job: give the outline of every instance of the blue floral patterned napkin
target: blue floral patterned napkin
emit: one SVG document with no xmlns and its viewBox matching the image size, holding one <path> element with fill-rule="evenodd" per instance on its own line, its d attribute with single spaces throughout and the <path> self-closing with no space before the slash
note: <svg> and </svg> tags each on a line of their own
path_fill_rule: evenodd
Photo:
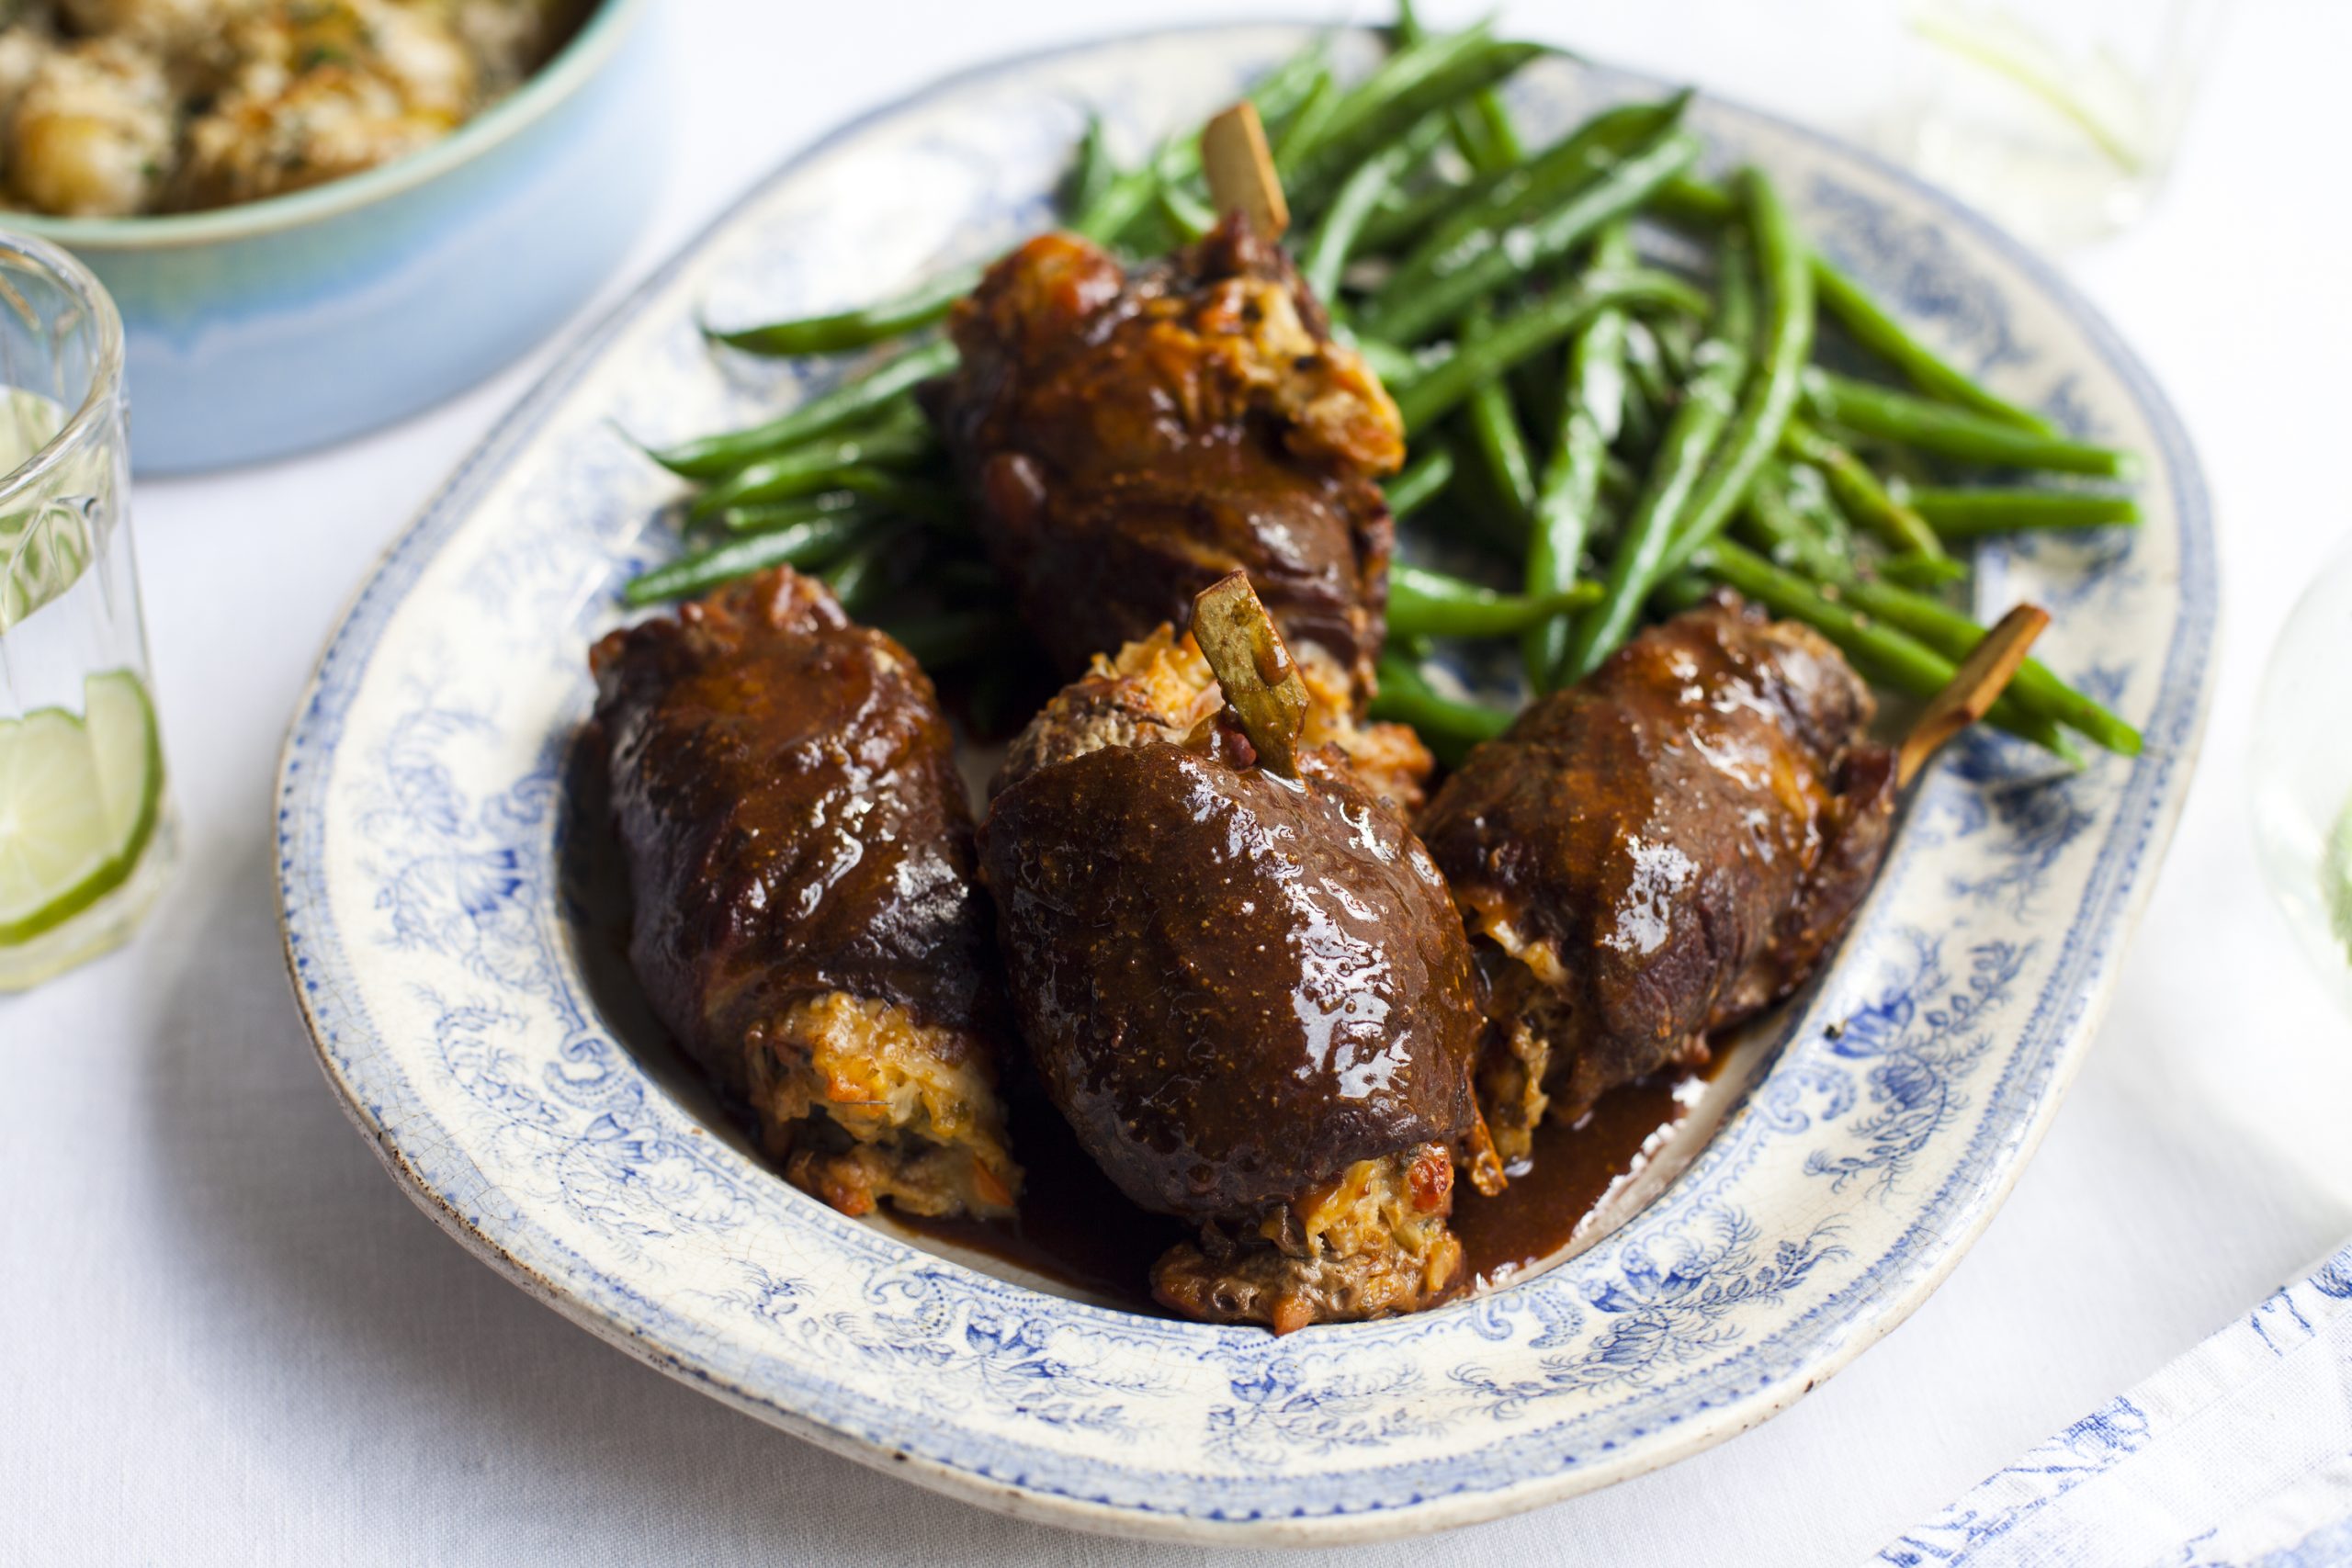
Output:
<svg viewBox="0 0 2352 1568">
<path fill-rule="evenodd" d="M 2150 1378 L 2056 1435 L 1882 1551 L 1877 1561 L 1907 1568 L 1958 1564 L 1974 1568 L 2099 1568 L 2109 1563 L 2303 1568 L 2352 1563 L 2352 1244 Z"/>
</svg>

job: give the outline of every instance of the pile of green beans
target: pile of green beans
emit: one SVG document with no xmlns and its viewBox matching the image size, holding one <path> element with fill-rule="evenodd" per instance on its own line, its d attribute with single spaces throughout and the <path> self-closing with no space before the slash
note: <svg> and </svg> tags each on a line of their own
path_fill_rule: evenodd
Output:
<svg viewBox="0 0 2352 1568">
<path fill-rule="evenodd" d="M 1505 89 L 1544 50 L 1472 29 L 1428 32 L 1404 0 L 1387 56 L 1359 80 L 1341 80 L 1319 43 L 1272 69 L 1252 91 L 1290 200 L 1301 276 L 1393 395 L 1413 451 L 1385 489 L 1400 532 L 1374 714 L 1409 723 L 1449 761 L 1509 727 L 1511 706 L 1471 700 L 1427 660 L 1439 639 L 1515 643 L 1531 696 L 1583 678 L 1644 625 L 1719 585 L 1820 630 L 1889 692 L 1931 696 L 1985 633 L 1945 596 L 1967 573 L 1967 547 L 1988 534 L 2136 525 L 2130 455 L 2074 437 L 1930 350 L 1810 238 L 1761 170 L 1702 178 L 1702 141 L 1683 121 L 1690 95 L 1614 106 L 1542 146 L 1522 138 Z M 890 627 L 927 666 L 980 665 L 983 690 L 1008 689 L 1005 658 L 1025 641 L 975 539 L 916 388 L 955 367 L 956 349 L 936 328 L 980 274 L 964 264 L 883 303 L 788 321 L 705 328 L 725 352 L 804 359 L 816 392 L 765 423 L 650 451 L 695 491 L 679 508 L 691 548 L 627 585 L 632 605 L 683 596 L 782 561 L 822 574 L 852 611 Z M 1173 135 L 1136 165 L 1121 167 L 1103 122 L 1087 121 L 1060 196 L 1064 226 L 1136 259 L 1197 237 L 1215 222 L 1194 136 Z M 2134 755 L 2139 733 L 2037 661 L 2028 661 L 1989 721 L 2073 761 L 2080 741 Z M 1713 259 L 1696 276 L 1644 260 L 1653 224 L 1699 239 Z M 1815 361 L 1834 343 L 1837 365 L 1876 364 L 1875 378 Z M 1417 564 L 1436 553 L 1461 575 Z"/>
</svg>

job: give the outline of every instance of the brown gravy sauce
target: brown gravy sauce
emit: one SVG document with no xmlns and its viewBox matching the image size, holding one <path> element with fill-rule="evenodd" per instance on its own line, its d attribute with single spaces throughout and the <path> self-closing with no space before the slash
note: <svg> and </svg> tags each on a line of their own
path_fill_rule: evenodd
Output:
<svg viewBox="0 0 2352 1568">
<path fill-rule="evenodd" d="M 1142 1314 L 1170 1316 L 1149 1295 L 1148 1269 L 1160 1254 L 1190 1234 L 1182 1222 L 1138 1209 L 1091 1163 L 1064 1120 L 1034 1084 L 1014 1083 L 1007 1094 L 1012 1147 L 1027 1173 L 1019 1212 L 1011 1224 L 926 1219 L 893 1212 L 884 1223 L 899 1231 L 991 1258 L 1079 1292 Z M 1575 1127 L 1547 1122 L 1535 1134 L 1533 1156 L 1491 1200 L 1457 1182 L 1453 1224 L 1464 1244 L 1473 1290 L 1500 1286 L 1578 1239 L 1579 1227 L 1652 1160 L 1697 1103 L 1713 1066 L 1631 1083 L 1611 1091 Z M 691 1109 L 751 1127 L 748 1107 L 720 1103 L 714 1089 L 652 1019 L 628 959 L 628 902 L 625 863 L 610 825 L 600 747 L 575 746 L 568 782 L 570 811 L 560 852 L 565 904 L 599 1012 L 650 1074 Z"/>
<path fill-rule="evenodd" d="M 1088 1158 L 1061 1116 L 1035 1095 L 1016 1100 L 1010 1110 L 1012 1148 L 1027 1172 L 1018 1214 L 1011 1224 L 893 1215 L 897 1227 L 987 1256 L 1141 1314 L 1171 1316 L 1148 1292 L 1148 1269 L 1162 1252 L 1189 1235 L 1181 1222 L 1137 1209 Z M 1654 1157 L 1696 1103 L 1708 1074 L 1702 1069 L 1637 1081 L 1609 1092 L 1577 1126 L 1547 1122 L 1535 1134 L 1532 1158 L 1514 1173 L 1505 1192 L 1489 1199 L 1457 1182 L 1453 1225 L 1464 1245 L 1473 1291 L 1501 1285 L 1572 1243 L 1584 1223 Z"/>
</svg>

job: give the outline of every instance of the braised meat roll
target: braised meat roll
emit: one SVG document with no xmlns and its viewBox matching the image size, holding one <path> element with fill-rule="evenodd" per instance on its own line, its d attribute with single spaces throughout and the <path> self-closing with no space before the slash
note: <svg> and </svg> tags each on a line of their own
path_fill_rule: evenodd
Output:
<svg viewBox="0 0 2352 1568">
<path fill-rule="evenodd" d="M 1375 479 L 1402 462 L 1403 434 L 1396 407 L 1357 355 L 1331 341 L 1324 315 L 1281 250 L 1231 218 L 1202 242 L 1132 275 L 1091 242 L 1063 232 L 1038 237 L 1000 262 L 951 318 L 961 368 L 927 390 L 929 407 L 958 464 L 994 564 L 1016 588 L 1025 618 L 1066 672 L 1082 671 L 1092 655 L 1146 637 L 1159 624 L 1187 625 L 1193 595 L 1233 570 L 1245 570 L 1303 664 L 1328 661 L 1341 684 L 1366 694 L 1383 634 L 1393 524 Z"/>
<path fill-rule="evenodd" d="M 591 652 L 616 818 L 635 902 L 630 955 L 657 1015 L 701 1066 L 751 1104 L 768 1145 L 794 1182 L 853 1215 L 884 1199 L 921 1215 L 1010 1213 L 1021 1176 L 1007 1150 L 997 1079 L 998 1046 L 1009 1035 L 985 898 L 977 886 L 973 823 L 933 686 L 905 649 L 883 633 L 853 625 L 822 585 L 781 568 L 605 638 Z"/>
<path fill-rule="evenodd" d="M 981 830 L 982 875 L 993 894 L 1013 1002 L 1039 1077 L 1089 1154 L 1135 1203 L 1201 1225 L 1199 1242 L 1173 1248 L 1153 1269 L 1154 1292 L 1166 1305 L 1199 1318 L 1267 1323 L 1282 1333 L 1316 1321 L 1364 1318 L 1428 1306 L 1460 1288 L 1463 1252 L 1449 1228 L 1454 1165 L 1481 1147 L 1471 1080 L 1479 1024 L 1467 941 L 1435 867 L 1412 834 L 1332 746 L 1306 750 L 1295 780 L 1257 767 L 1198 651 L 1160 631 L 1062 693 L 1015 745 Z"/>
<path fill-rule="evenodd" d="M 1504 1158 L 1525 1158 L 1532 1128 L 1544 1112 L 1575 1121 L 1607 1089 L 1671 1065 L 1703 1062 L 1706 1034 L 1758 1010 L 1801 985 L 1846 925 L 1874 876 L 1887 841 L 1894 791 L 1894 757 L 1864 735 L 1874 707 L 1868 689 L 1835 649 L 1807 627 L 1766 620 L 1727 597 L 1642 632 L 1579 685 L 1545 696 L 1443 784 L 1419 825 L 1474 936 L 1492 1023 L 1478 1069 L 1481 1104 Z"/>
</svg>

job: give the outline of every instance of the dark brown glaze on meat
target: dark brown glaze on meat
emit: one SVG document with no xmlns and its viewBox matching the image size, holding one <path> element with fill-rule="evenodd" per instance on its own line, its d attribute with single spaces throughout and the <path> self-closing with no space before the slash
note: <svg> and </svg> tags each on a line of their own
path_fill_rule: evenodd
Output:
<svg viewBox="0 0 2352 1568">
<path fill-rule="evenodd" d="M 1287 1201 L 1359 1160 L 1421 1143 L 1459 1144 L 1474 1117 L 1469 1072 L 1477 1019 L 1467 947 L 1435 867 L 1401 824 L 1337 768 L 1319 764 L 1296 782 L 1159 741 L 1095 750 L 1027 776 L 996 797 L 983 839 L 984 874 L 997 900 L 1012 994 L 1038 1070 L 1093 1156 L 1136 1203 L 1199 1220 Z"/>
<path fill-rule="evenodd" d="M 602 639 L 591 654 L 600 695 L 595 718 L 609 749 L 613 807 L 634 898 L 631 959 L 657 1015 L 706 1069 L 760 1111 L 780 1155 L 852 1125 L 877 1095 L 902 1093 L 927 1105 L 928 1117 L 899 1107 L 888 1128 L 860 1130 L 859 1139 L 910 1130 L 943 1142 L 968 1142 L 982 1163 L 981 1198 L 1018 1175 L 1001 1156 L 1001 1111 L 994 1104 L 994 1043 L 1008 1035 L 986 901 L 977 884 L 973 821 L 933 686 L 907 651 L 882 633 L 854 625 L 820 584 L 781 568 Z M 828 1188 L 820 1171 L 796 1172 L 842 1208 L 871 1207 L 857 1172 L 843 1166 Z"/>
<path fill-rule="evenodd" d="M 1726 599 L 1642 632 L 1581 684 L 1542 699 L 1445 783 L 1422 818 L 1421 830 L 1476 937 L 1494 1021 L 1480 1071 L 1481 1099 L 1505 1156 L 1522 1157 L 1533 1119 L 1544 1111 L 1574 1120 L 1611 1087 L 1705 1056 L 1704 1037 L 1794 990 L 1838 937 L 1874 876 L 1887 840 L 1894 795 L 1893 756 L 1864 736 L 1873 707 L 1868 689 L 1831 646 L 1805 627 L 1766 620 Z"/>
<path fill-rule="evenodd" d="M 982 874 L 995 897 L 1012 993 L 1038 1076 L 1090 1156 L 1137 1205 L 1202 1224 L 1202 1244 L 1172 1251 L 1154 1272 L 1159 1299 L 1193 1315 L 1295 1327 L 1313 1321 L 1418 1309 L 1459 1288 L 1462 1252 L 1447 1230 L 1454 1159 L 1481 1146 L 1471 1077 L 1480 1026 L 1467 942 L 1437 870 L 1412 834 L 1331 749 L 1309 751 L 1295 781 L 1235 761 L 1237 734 L 1206 724 L 1185 743 L 1133 735 L 1089 749 L 1037 742 L 1015 750 L 1040 764 L 1002 778 L 981 837 Z"/>
<path fill-rule="evenodd" d="M 1393 525 L 1375 479 L 1402 462 L 1404 436 L 1395 406 L 1356 354 L 1331 342 L 1325 318 L 1281 250 L 1232 219 L 1203 241 L 1131 276 L 1091 241 L 1062 232 L 1039 236 L 998 264 L 951 319 L 961 368 L 928 390 L 927 402 L 962 472 L 994 562 L 1017 591 L 1025 618 L 1067 673 L 1166 623 L 1187 626 L 1193 595 L 1231 570 L 1242 569 L 1303 658 L 1318 648 L 1365 694 L 1382 639 Z"/>
</svg>

